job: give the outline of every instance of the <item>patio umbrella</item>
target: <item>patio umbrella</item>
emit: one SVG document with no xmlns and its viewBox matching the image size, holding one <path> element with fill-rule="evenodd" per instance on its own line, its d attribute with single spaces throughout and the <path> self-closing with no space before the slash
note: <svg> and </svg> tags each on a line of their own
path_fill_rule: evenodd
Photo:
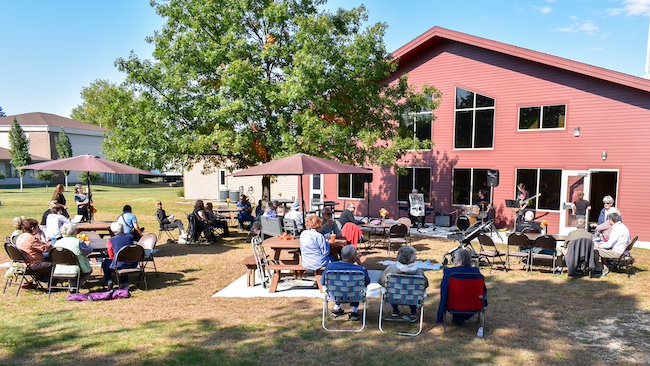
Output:
<svg viewBox="0 0 650 366">
<path fill-rule="evenodd" d="M 77 171 L 96 172 L 102 172 L 120 174 L 136 174 L 151 175 L 151 172 L 143 170 L 92 155 L 81 155 L 70 158 L 54 160 L 19 167 L 18 169 L 47 170 Z M 90 179 L 88 182 L 88 188 L 90 188 Z"/>
<path fill-rule="evenodd" d="M 299 153 L 288 157 L 276 160 L 257 166 L 246 169 L 232 174 L 233 177 L 274 175 L 300 175 L 301 197 L 303 212 L 303 222 L 305 214 L 305 205 L 302 175 L 321 174 L 372 174 L 372 170 L 353 166 L 330 160 Z"/>
</svg>

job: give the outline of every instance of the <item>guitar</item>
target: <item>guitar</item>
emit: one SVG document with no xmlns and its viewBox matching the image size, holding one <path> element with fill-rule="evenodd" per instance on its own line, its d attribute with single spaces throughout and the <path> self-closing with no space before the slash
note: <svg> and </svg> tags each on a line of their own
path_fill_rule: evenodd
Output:
<svg viewBox="0 0 650 366">
<path fill-rule="evenodd" d="M 513 209 L 515 213 L 524 208 L 525 208 L 530 201 L 542 195 L 539 193 L 535 195 L 526 199 L 518 201 L 520 202 L 520 207 L 518 208 L 513 208 Z"/>
</svg>

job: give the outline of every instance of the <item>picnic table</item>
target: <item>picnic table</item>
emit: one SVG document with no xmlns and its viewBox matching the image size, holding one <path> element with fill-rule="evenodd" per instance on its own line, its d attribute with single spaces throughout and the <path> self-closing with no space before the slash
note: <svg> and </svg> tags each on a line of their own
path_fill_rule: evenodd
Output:
<svg viewBox="0 0 650 366">
<path fill-rule="evenodd" d="M 273 271 L 269 292 L 272 293 L 276 292 L 281 277 L 287 276 L 291 273 L 295 273 L 298 278 L 304 273 L 310 269 L 302 266 L 299 250 L 300 246 L 300 240 L 296 238 L 289 240 L 285 240 L 276 236 L 267 239 L 263 241 L 262 246 L 266 249 L 270 249 L 274 251 L 273 260 L 265 269 Z M 345 245 L 346 241 L 343 239 L 336 239 L 336 242 L 330 242 L 330 252 L 340 253 L 341 248 Z M 322 270 L 317 270 L 313 272 L 318 286 L 322 293 L 322 287 L 320 282 L 320 278 L 322 274 Z M 280 258 L 283 251 L 294 251 L 293 259 L 282 259 Z"/>
</svg>

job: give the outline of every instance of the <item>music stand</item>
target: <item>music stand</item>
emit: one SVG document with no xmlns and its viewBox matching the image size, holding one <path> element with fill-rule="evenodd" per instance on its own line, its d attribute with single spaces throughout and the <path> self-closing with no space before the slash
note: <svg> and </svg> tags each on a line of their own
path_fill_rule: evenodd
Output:
<svg viewBox="0 0 650 366">
<path fill-rule="evenodd" d="M 512 216 L 515 208 L 520 208 L 521 205 L 519 200 L 512 200 L 509 199 L 505 200 L 505 206 L 513 209 L 511 212 L 511 219 L 513 222 L 513 231 L 516 231 L 516 223 Z"/>
</svg>

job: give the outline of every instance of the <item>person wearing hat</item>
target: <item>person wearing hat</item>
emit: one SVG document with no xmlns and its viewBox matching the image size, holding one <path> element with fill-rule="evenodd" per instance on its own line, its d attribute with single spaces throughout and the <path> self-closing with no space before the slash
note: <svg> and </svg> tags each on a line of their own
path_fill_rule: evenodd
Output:
<svg viewBox="0 0 650 366">
<path fill-rule="evenodd" d="M 284 219 L 292 219 L 295 223 L 296 228 L 300 231 L 304 230 L 304 223 L 303 216 L 302 212 L 299 211 L 300 207 L 300 204 L 296 201 L 292 203 L 292 204 L 289 212 L 285 214 Z"/>
<path fill-rule="evenodd" d="M 244 229 L 243 223 L 247 221 L 251 222 L 251 223 L 255 221 L 255 217 L 252 216 L 252 208 L 251 204 L 248 200 L 247 196 L 241 194 L 239 200 L 236 205 L 238 212 L 239 229 Z"/>
</svg>

